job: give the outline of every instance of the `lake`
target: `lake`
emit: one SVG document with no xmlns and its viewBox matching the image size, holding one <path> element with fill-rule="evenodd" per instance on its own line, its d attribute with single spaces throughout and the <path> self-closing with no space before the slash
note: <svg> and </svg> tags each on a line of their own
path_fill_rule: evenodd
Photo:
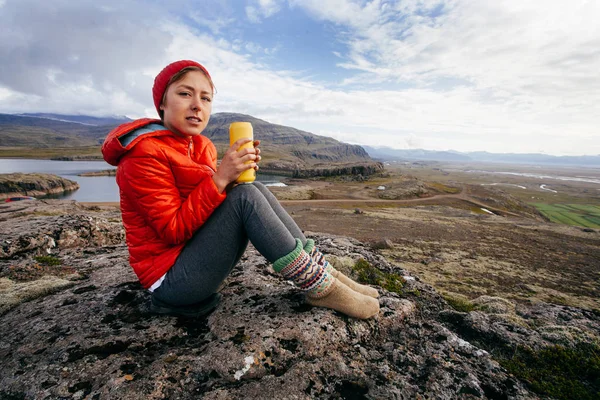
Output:
<svg viewBox="0 0 600 400">
<path fill-rule="evenodd" d="M 53 174 L 78 182 L 80 189 L 63 195 L 55 196 L 51 198 L 69 199 L 81 202 L 119 202 L 119 197 L 118 187 L 114 176 L 84 177 L 77 175 L 82 173 L 106 170 L 116 168 L 103 161 L 61 161 L 26 159 L 0 159 L 0 173 L 46 173 Z M 280 182 L 284 177 L 273 175 L 268 175 L 258 173 L 257 179 L 267 185 L 284 185 Z"/>
</svg>

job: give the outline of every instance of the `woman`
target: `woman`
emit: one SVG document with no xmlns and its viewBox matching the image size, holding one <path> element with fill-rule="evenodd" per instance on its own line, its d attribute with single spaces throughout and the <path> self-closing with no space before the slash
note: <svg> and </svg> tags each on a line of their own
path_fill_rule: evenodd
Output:
<svg viewBox="0 0 600 400">
<path fill-rule="evenodd" d="M 143 286 L 152 292 L 151 310 L 158 313 L 192 317 L 202 315 L 213 309 L 219 302 L 218 288 L 242 256 L 249 240 L 285 279 L 291 280 L 306 293 L 307 302 L 312 305 L 331 308 L 353 317 L 367 319 L 379 312 L 376 289 L 356 283 L 334 269 L 284 210 L 269 190 L 259 183 L 235 185 L 236 178 L 245 170 L 258 167 L 260 156 L 259 141 L 254 141 L 254 148 L 237 151 L 248 139 L 237 140 L 227 151 L 217 168 L 217 152 L 212 142 L 202 134 L 209 121 L 215 88 L 208 71 L 196 61 L 182 60 L 168 65 L 156 76 L 152 90 L 154 103 L 161 120 L 143 119 L 121 125 L 110 133 L 103 144 L 102 151 L 106 162 L 118 166 L 116 179 L 120 189 L 121 209 L 131 265 Z"/>
</svg>

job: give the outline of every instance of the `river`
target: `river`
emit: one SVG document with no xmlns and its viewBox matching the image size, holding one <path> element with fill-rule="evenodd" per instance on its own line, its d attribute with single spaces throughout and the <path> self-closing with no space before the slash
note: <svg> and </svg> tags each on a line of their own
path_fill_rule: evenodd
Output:
<svg viewBox="0 0 600 400">
<path fill-rule="evenodd" d="M 51 196 L 54 198 L 69 199 L 81 202 L 119 202 L 119 197 L 118 187 L 114 176 L 83 177 L 78 175 L 82 173 L 106 170 L 116 168 L 103 161 L 61 161 L 30 159 L 0 159 L 0 173 L 46 173 L 53 174 L 78 182 L 80 189 L 63 195 Z M 280 182 L 284 177 L 273 175 L 268 175 L 259 173 L 257 179 L 267 185 L 284 185 Z"/>
</svg>

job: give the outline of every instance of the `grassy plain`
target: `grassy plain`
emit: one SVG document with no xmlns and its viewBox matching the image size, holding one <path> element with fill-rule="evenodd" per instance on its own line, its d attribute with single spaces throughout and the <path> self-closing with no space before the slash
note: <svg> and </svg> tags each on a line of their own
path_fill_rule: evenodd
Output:
<svg viewBox="0 0 600 400">
<path fill-rule="evenodd" d="M 388 238 L 394 245 L 381 251 L 384 256 L 432 285 L 447 298 L 457 302 L 469 302 L 482 295 L 502 297 L 518 303 L 530 304 L 540 301 L 600 310 L 600 230 L 582 224 L 578 226 L 554 222 L 542 211 L 546 209 L 565 210 L 587 216 L 597 212 L 600 205 L 599 169 L 547 168 L 524 166 L 423 163 L 386 164 L 386 174 L 362 181 L 353 181 L 342 178 L 314 180 L 290 180 L 291 187 L 273 189 L 286 208 L 304 230 L 349 236 L 373 244 Z M 529 173 L 545 177 L 498 174 L 493 172 Z M 563 180 L 569 177 L 580 177 L 591 182 Z M 384 192 L 394 192 L 392 198 L 383 198 Z M 543 190 L 542 185 L 554 191 Z"/>
<path fill-rule="evenodd" d="M 497 189 L 507 193 L 519 200 L 536 208 L 551 222 L 591 228 L 600 228 L 600 168 L 546 166 L 481 163 L 432 163 L 416 162 L 414 163 L 389 163 L 386 168 L 412 175 L 420 179 L 441 182 L 461 183 Z"/>
<path fill-rule="evenodd" d="M 533 203 L 534 206 L 545 216 L 551 221 L 557 223 L 569 225 L 586 227 L 591 228 L 600 228 L 600 206 L 575 204 L 555 204 Z"/>
</svg>

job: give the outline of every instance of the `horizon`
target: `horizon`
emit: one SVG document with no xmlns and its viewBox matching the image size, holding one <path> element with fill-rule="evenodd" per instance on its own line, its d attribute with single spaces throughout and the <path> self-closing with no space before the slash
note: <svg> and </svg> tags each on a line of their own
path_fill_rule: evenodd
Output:
<svg viewBox="0 0 600 400">
<path fill-rule="evenodd" d="M 459 151 L 454 149 L 448 149 L 434 150 L 422 148 L 394 148 L 383 145 L 369 144 L 363 144 L 347 142 L 342 142 L 349 144 L 370 147 L 378 150 L 383 149 L 387 149 L 395 151 L 420 151 L 431 152 L 454 153 L 462 154 L 481 153 L 486 153 L 496 155 L 532 155 L 554 157 L 600 157 L 600 154 L 561 155 L 557 155 L 545 153 L 517 152 L 492 152 L 485 150 Z M 58 118 L 53 118 L 36 115 L 37 114 L 49 114 L 58 117 L 77 117 L 106 118 L 121 119 L 125 118 L 130 119 L 126 116 L 112 115 L 95 116 L 80 114 L 66 114 L 44 113 L 23 113 L 19 114 L 4 114 L 9 115 L 36 118 L 44 118 L 86 125 L 90 124 Z M 239 114 L 255 118 L 257 118 L 251 115 L 238 113 L 228 111 L 226 112 L 222 112 L 212 113 L 211 117 L 217 114 Z M 289 128 L 298 129 L 292 126 L 285 126 Z M 266 123 L 272 123 L 269 121 L 264 120 Z M 92 125 L 95 126 L 102 126 L 100 125 Z M 313 134 L 313 132 L 307 132 Z"/>
<path fill-rule="evenodd" d="M 235 2 L 180 0 L 175 5 L 136 0 L 98 4 L 92 1 L 0 0 L 0 19 L 5 33 L 0 41 L 2 73 L 0 77 L 0 114 L 51 113 L 67 115 L 156 117 L 151 95 L 152 78 L 167 64 L 178 59 L 195 59 L 207 67 L 218 89 L 212 112 L 235 112 L 365 147 L 386 144 L 391 148 L 413 150 L 531 154 L 562 156 L 600 155 L 600 82 L 596 77 L 600 66 L 600 35 L 600 3 L 587 1 L 526 3 L 512 0 L 486 4 L 459 0 L 424 1 L 304 0 L 250 0 Z"/>
<path fill-rule="evenodd" d="M 401 149 L 389 147 L 382 145 L 360 144 L 356 143 L 342 142 L 348 144 L 372 148 L 376 150 L 409 151 L 414 151 L 435 152 L 461 154 L 484 153 L 495 155 L 508 155 L 525 156 L 529 155 L 536 156 L 543 156 L 563 158 L 572 157 L 600 157 L 600 154 L 566 155 L 555 155 L 544 153 L 530 153 L 508 152 L 491 152 L 483 150 L 464 151 L 460 151 L 452 149 L 440 150 L 433 150 L 421 148 L 403 148 Z M 81 114 L 65 114 L 43 113 L 1 114 L 0 115 L 9 115 L 25 117 L 48 119 L 86 125 L 91 125 L 87 123 L 60 118 L 61 117 L 76 117 L 97 118 L 128 119 L 128 116 L 108 115 L 98 116 L 93 116 Z M 212 116 L 219 114 L 238 114 L 256 118 L 253 116 L 239 113 L 225 112 L 212 113 Z M 57 118 L 46 117 L 39 114 L 47 114 Z M 294 127 L 286 126 L 288 128 L 298 129 Z M 105 126 L 103 125 L 93 125 L 91 126 Z M 314 134 L 311 131 L 307 133 Z M 268 123 L 272 122 L 263 120 Z"/>
</svg>

